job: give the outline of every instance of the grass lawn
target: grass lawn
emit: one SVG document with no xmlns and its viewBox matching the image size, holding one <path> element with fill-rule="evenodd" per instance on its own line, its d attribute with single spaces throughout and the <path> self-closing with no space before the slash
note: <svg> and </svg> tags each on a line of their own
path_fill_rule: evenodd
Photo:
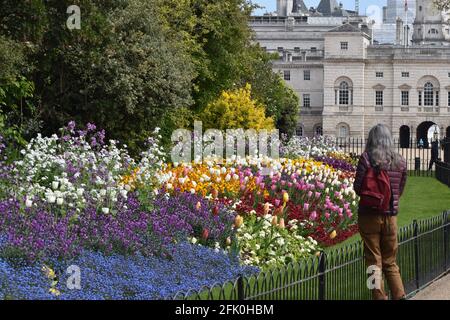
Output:
<svg viewBox="0 0 450 320">
<path fill-rule="evenodd" d="M 415 218 L 416 220 L 437 216 L 444 211 L 450 210 L 450 188 L 431 177 L 425 177 L 409 176 L 404 193 L 400 201 L 400 212 L 398 216 L 398 222 L 399 226 L 403 226 L 411 224 Z M 354 242 L 360 239 L 359 233 L 341 243 L 335 246 L 328 248 L 328 250 L 341 247 Z"/>
</svg>

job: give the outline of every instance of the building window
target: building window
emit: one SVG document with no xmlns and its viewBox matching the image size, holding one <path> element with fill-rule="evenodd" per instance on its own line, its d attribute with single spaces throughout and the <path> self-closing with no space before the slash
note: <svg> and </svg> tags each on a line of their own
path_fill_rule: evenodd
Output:
<svg viewBox="0 0 450 320">
<path fill-rule="evenodd" d="M 384 77 L 384 73 L 382 72 L 376 72 L 376 78 L 383 78 Z"/>
<path fill-rule="evenodd" d="M 290 70 L 284 70 L 284 80 L 286 81 L 290 81 L 291 79 L 291 77 Z"/>
<path fill-rule="evenodd" d="M 341 47 L 341 50 L 348 50 L 348 42 L 342 42 L 340 43 Z"/>
<path fill-rule="evenodd" d="M 303 137 L 304 133 L 303 127 L 300 127 L 296 129 L 296 135 L 300 137 Z"/>
<path fill-rule="evenodd" d="M 441 105 L 440 104 L 440 96 L 439 91 L 436 91 L 435 104 L 437 106 Z"/>
<path fill-rule="evenodd" d="M 383 91 L 376 91 L 375 102 L 376 102 L 376 106 L 383 106 Z"/>
<path fill-rule="evenodd" d="M 301 47 L 294 47 L 294 52 L 298 53 L 298 51 L 299 53 L 301 49 L 299 48 Z"/>
<path fill-rule="evenodd" d="M 433 28 L 434 29 L 430 29 L 428 33 L 431 34 L 438 34 L 439 33 L 438 30 Z"/>
<path fill-rule="evenodd" d="M 338 127 L 338 137 L 341 138 L 345 138 L 349 136 L 349 128 L 347 124 L 340 124 Z"/>
<path fill-rule="evenodd" d="M 303 107 L 307 108 L 311 107 L 311 103 L 310 94 L 303 94 Z"/>
<path fill-rule="evenodd" d="M 402 91 L 401 94 L 401 105 L 404 106 L 409 106 L 409 91 Z"/>
<path fill-rule="evenodd" d="M 343 81 L 340 85 L 339 90 L 339 104 L 342 105 L 349 105 L 349 86 L 347 82 Z"/>
<path fill-rule="evenodd" d="M 410 73 L 408 72 L 402 72 L 402 77 L 405 78 L 409 78 L 410 77 Z"/>
<path fill-rule="evenodd" d="M 311 47 L 311 52 L 314 53 L 318 50 L 317 49 L 316 47 Z"/>
<path fill-rule="evenodd" d="M 280 52 L 283 52 L 284 50 L 284 48 L 283 47 L 279 47 L 276 49 Z"/>
<path fill-rule="evenodd" d="M 450 73 L 449 71 L 448 76 L 450 79 Z"/>
<path fill-rule="evenodd" d="M 422 106 L 422 91 L 419 91 L 418 96 L 418 105 L 421 106 Z"/>
<path fill-rule="evenodd" d="M 450 107 L 450 90 L 448 93 L 448 107 Z"/>
<path fill-rule="evenodd" d="M 427 82 L 424 87 L 424 105 L 427 106 L 433 106 L 434 101 L 434 97 L 433 84 L 429 82 Z"/>
<path fill-rule="evenodd" d="M 311 80 L 311 74 L 310 70 L 304 70 L 304 80 L 307 81 Z"/>
<path fill-rule="evenodd" d="M 321 125 L 318 125 L 316 126 L 314 131 L 316 136 L 322 136 L 323 134 L 323 129 Z"/>
</svg>

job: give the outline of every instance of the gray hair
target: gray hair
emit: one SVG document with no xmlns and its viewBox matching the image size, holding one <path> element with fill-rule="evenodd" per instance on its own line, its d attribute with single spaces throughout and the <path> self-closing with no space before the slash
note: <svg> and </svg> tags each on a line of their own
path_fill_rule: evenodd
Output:
<svg viewBox="0 0 450 320">
<path fill-rule="evenodd" d="M 388 127 L 382 124 L 378 124 L 370 130 L 366 147 L 366 151 L 369 155 L 372 166 L 387 170 L 392 169 L 399 169 L 402 164 L 402 157 L 398 153 L 394 151 L 394 145 L 391 133 Z"/>
</svg>

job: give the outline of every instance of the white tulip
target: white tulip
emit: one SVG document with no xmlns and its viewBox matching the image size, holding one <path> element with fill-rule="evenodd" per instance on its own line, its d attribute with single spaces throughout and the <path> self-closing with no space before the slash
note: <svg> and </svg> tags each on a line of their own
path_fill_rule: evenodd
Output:
<svg viewBox="0 0 450 320">
<path fill-rule="evenodd" d="M 47 198 L 48 203 L 52 204 L 56 202 L 56 196 L 54 195 L 48 195 Z"/>
<path fill-rule="evenodd" d="M 109 214 L 109 211 L 110 209 L 106 207 L 102 208 L 102 213 L 105 214 Z"/>
<path fill-rule="evenodd" d="M 33 207 L 32 206 L 33 202 L 31 200 L 27 199 L 26 200 L 25 204 L 27 208 Z"/>
</svg>

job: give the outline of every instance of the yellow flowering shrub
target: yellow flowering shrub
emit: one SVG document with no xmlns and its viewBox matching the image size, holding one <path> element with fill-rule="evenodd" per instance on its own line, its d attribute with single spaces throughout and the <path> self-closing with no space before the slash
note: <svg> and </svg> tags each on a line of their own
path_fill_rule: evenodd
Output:
<svg viewBox="0 0 450 320">
<path fill-rule="evenodd" d="M 208 105 L 203 112 L 201 116 L 205 129 L 212 128 L 221 130 L 232 129 L 251 129 L 260 130 L 265 129 L 270 130 L 275 128 L 274 121 L 272 117 L 266 117 L 265 112 L 265 106 L 257 101 L 251 98 L 251 85 L 247 84 L 245 87 L 240 89 L 222 92 L 219 98 Z"/>
</svg>

